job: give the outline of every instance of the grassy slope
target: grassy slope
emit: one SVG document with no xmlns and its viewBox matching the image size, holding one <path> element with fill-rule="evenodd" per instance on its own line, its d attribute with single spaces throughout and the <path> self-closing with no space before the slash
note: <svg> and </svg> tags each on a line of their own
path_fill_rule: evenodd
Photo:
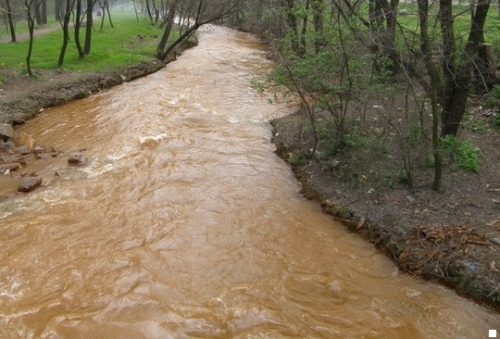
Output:
<svg viewBox="0 0 500 339">
<path fill-rule="evenodd" d="M 130 64 L 148 60 L 154 55 L 161 31 L 157 26 L 152 26 L 149 21 L 141 20 L 138 24 L 134 15 L 122 13 L 113 15 L 115 28 L 110 28 L 107 21 L 102 32 L 93 31 L 92 50 L 91 54 L 82 60 L 78 58 L 73 38 L 73 30 L 70 31 L 71 39 L 69 43 L 63 68 L 74 71 L 91 71 L 112 70 Z M 62 41 L 62 31 L 61 30 L 39 37 L 35 37 L 32 65 L 34 69 L 48 69 L 56 67 Z M 28 40 L 17 44 L 5 43 L 0 45 L 0 68 L 6 68 L 24 71 L 25 67 L 25 59 L 28 47 Z M 82 31 L 81 38 L 82 44 L 84 40 L 84 31 Z M 100 22 L 96 22 L 96 28 L 98 29 Z"/>
</svg>

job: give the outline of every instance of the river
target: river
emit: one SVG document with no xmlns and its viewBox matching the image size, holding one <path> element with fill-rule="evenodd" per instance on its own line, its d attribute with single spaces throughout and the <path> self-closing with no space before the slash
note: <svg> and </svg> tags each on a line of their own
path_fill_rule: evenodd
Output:
<svg viewBox="0 0 500 339">
<path fill-rule="evenodd" d="M 155 338 L 213 337 L 424 338 L 486 338 L 491 327 L 500 330 L 498 314 L 456 295 L 452 290 L 419 280 L 398 271 L 393 263 L 369 244 L 322 213 L 317 205 L 304 199 L 289 167 L 273 153 L 269 120 L 293 111 L 291 105 L 269 103 L 268 96 L 251 89 L 252 78 L 262 79 L 272 66 L 262 45 L 253 36 L 224 28 L 210 27 L 199 33 L 200 45 L 188 51 L 162 71 L 90 97 L 47 110 L 21 128 L 39 143 L 67 152 L 84 149 L 90 161 L 86 167 L 68 167 L 66 155 L 32 164 L 26 171 L 36 171 L 43 177 L 45 186 L 27 195 L 18 195 L 0 202 L 0 337 Z"/>
</svg>

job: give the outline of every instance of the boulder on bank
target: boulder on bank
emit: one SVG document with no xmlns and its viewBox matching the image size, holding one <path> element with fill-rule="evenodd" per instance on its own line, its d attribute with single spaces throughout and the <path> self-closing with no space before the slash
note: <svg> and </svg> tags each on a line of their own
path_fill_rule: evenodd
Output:
<svg viewBox="0 0 500 339">
<path fill-rule="evenodd" d="M 30 177 L 25 177 L 21 178 L 20 183 L 18 189 L 19 192 L 29 192 L 33 191 L 37 187 L 41 186 L 42 182 L 42 178 L 41 178 L 37 176 L 28 176 Z"/>
<path fill-rule="evenodd" d="M 10 124 L 0 124 L 0 139 L 2 139 L 4 141 L 10 140 L 15 138 L 16 134 L 14 129 L 13 128 Z"/>
</svg>

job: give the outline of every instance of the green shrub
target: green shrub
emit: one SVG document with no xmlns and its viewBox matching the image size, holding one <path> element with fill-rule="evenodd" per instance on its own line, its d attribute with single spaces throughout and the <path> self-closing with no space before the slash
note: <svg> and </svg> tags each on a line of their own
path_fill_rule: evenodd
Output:
<svg viewBox="0 0 500 339">
<path fill-rule="evenodd" d="M 452 169 L 456 170 L 461 169 L 472 172 L 478 173 L 480 166 L 480 153 L 478 149 L 471 144 L 468 140 L 460 140 L 454 136 L 448 135 L 441 139 L 441 145 L 444 156 L 448 157 L 452 165 Z"/>
<path fill-rule="evenodd" d="M 499 129 L 500 129 L 500 112 L 497 112 L 494 117 L 494 126 Z"/>
<path fill-rule="evenodd" d="M 495 85 L 491 92 L 490 93 L 487 97 L 484 102 L 484 105 L 488 108 L 500 108 L 500 85 Z"/>
<path fill-rule="evenodd" d="M 306 159 L 304 155 L 302 153 L 298 152 L 291 152 L 287 154 L 287 159 L 289 163 L 293 166 L 300 166 L 305 165 L 306 161 Z"/>
</svg>

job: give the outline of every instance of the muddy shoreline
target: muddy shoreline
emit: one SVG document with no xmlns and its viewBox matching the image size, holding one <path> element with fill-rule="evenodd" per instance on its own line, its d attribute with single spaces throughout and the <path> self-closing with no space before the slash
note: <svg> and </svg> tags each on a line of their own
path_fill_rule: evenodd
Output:
<svg viewBox="0 0 500 339">
<path fill-rule="evenodd" d="M 320 203 L 323 211 L 341 222 L 351 231 L 359 234 L 373 244 L 395 262 L 399 269 L 419 278 L 443 284 L 455 290 L 461 295 L 500 311 L 500 276 L 494 262 L 498 257 L 500 247 L 477 235 L 476 228 L 459 227 L 455 224 L 447 226 L 443 225 L 440 230 L 447 231 L 451 235 L 445 239 L 436 240 L 424 226 L 404 222 L 410 217 L 404 208 L 386 203 L 382 210 L 393 209 L 387 216 L 374 214 L 365 204 L 349 203 L 369 198 L 370 193 L 348 188 L 341 179 L 332 177 L 322 164 L 312 161 L 305 164 L 298 164 L 290 160 L 289 153 L 296 151 L 296 146 L 291 141 L 296 135 L 292 127 L 294 114 L 272 121 L 273 133 L 273 141 L 276 146 L 276 153 L 291 166 L 293 172 L 302 185 L 302 194 L 308 199 Z M 342 194 L 331 194 L 335 190 L 342 190 Z M 441 224 L 450 221 L 442 217 Z M 429 217 L 428 223 L 436 222 Z M 411 203 L 403 200 L 402 205 L 407 204 Z"/>
<path fill-rule="evenodd" d="M 179 49 L 163 62 L 153 58 L 151 61 L 127 66 L 120 70 L 102 73 L 87 73 L 75 74 L 59 81 L 44 81 L 40 84 L 36 84 L 31 91 L 20 91 L 20 93 L 11 93 L 12 89 L 5 90 L 0 97 L 0 123 L 6 123 L 14 125 L 20 124 L 30 119 L 38 114 L 42 109 L 64 104 L 74 100 L 82 99 L 99 92 L 156 72 L 165 67 L 169 63 L 173 61 L 185 50 L 194 46 L 198 43 L 194 41 L 187 41 L 178 48 Z"/>
</svg>

